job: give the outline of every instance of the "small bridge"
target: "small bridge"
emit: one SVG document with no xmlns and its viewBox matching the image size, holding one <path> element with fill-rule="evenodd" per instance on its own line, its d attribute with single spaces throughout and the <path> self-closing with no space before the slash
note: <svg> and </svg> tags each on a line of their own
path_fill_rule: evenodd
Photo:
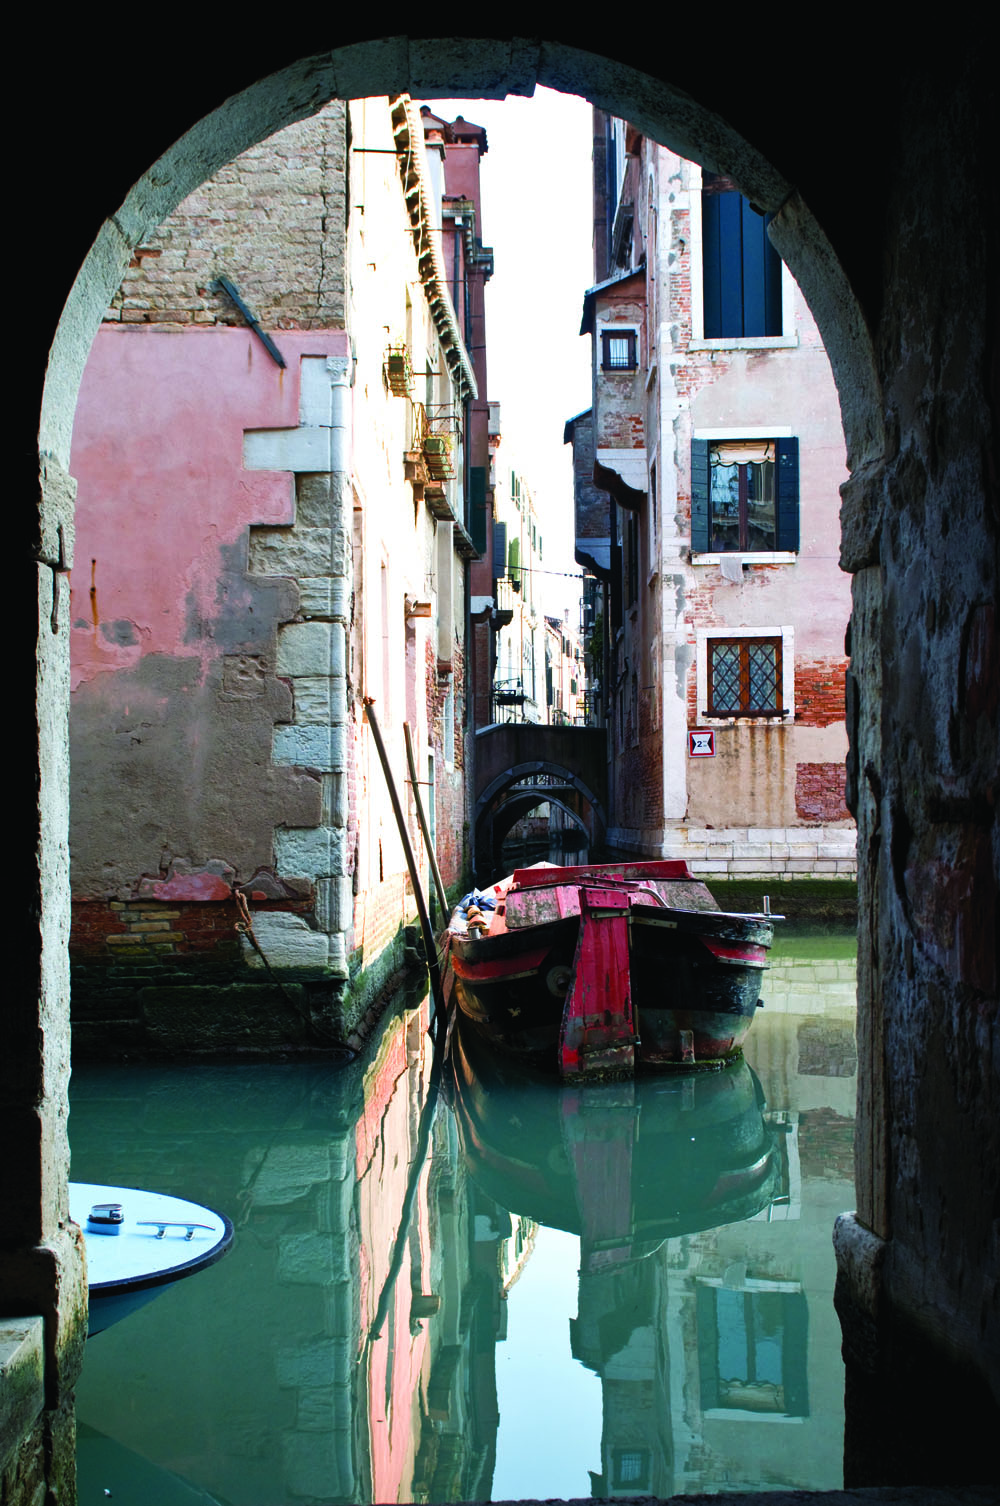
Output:
<svg viewBox="0 0 1000 1506">
<path fill-rule="evenodd" d="M 607 738 L 605 729 L 520 723 L 494 725 L 476 732 L 476 770 L 474 816 L 474 872 L 477 883 L 485 882 L 499 872 L 501 847 L 506 836 L 517 821 L 542 802 L 558 805 L 584 834 L 590 847 L 601 846 L 606 832 L 607 778 Z"/>
</svg>

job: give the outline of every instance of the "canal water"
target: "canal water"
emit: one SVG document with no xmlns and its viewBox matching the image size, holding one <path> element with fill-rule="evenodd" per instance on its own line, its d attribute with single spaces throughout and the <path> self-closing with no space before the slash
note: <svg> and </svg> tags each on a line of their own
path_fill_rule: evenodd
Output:
<svg viewBox="0 0 1000 1506">
<path fill-rule="evenodd" d="M 196 1506 L 551 1498 L 842 1486 L 843 1382 L 830 1230 L 838 1213 L 853 1206 L 854 940 L 848 932 L 785 930 L 777 945 L 744 1062 L 722 1072 L 577 1088 L 518 1078 L 457 1039 L 444 1066 L 434 1056 L 425 1001 L 400 1001 L 364 1058 L 351 1065 L 82 1065 L 73 1073 L 71 1130 L 73 1179 L 158 1189 L 226 1211 L 237 1230 L 231 1254 L 89 1342 L 77 1397 L 81 1506 Z"/>
</svg>

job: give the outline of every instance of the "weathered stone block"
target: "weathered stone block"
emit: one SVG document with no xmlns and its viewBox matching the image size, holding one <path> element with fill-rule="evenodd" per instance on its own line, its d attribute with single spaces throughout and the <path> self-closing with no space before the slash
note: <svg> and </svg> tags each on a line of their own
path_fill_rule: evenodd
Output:
<svg viewBox="0 0 1000 1506">
<path fill-rule="evenodd" d="M 327 877 L 340 871 L 343 852 L 343 832 L 325 826 L 316 828 L 294 829 L 277 829 L 275 833 L 275 852 L 279 871 L 290 876 L 312 878 Z"/>
<path fill-rule="evenodd" d="M 330 439 L 332 431 L 328 428 L 300 426 L 294 429 L 249 430 L 244 433 L 243 455 L 244 467 L 249 470 L 257 469 L 294 472 L 305 471 L 313 472 L 331 468 Z"/>
<path fill-rule="evenodd" d="M 306 1032 L 303 1016 L 284 998 L 273 982 L 232 986 L 204 985 L 154 986 L 141 989 L 138 996 L 148 1044 L 178 1054 L 251 1048 L 259 1051 L 303 1042 Z M 285 984 L 301 997 L 303 1011 L 306 1003 L 297 985 Z"/>
<path fill-rule="evenodd" d="M 293 677 L 327 675 L 330 670 L 332 634 L 332 623 L 311 621 L 284 625 L 279 631 L 277 645 L 277 674 Z"/>
<path fill-rule="evenodd" d="M 0 1469 L 5 1475 L 9 1464 L 8 1447 L 27 1435 L 45 1406 L 43 1334 L 44 1324 L 42 1317 L 27 1317 L 0 1321 Z"/>
<path fill-rule="evenodd" d="M 253 1184 L 253 1201 L 255 1207 L 284 1207 L 297 1201 L 313 1191 L 318 1184 L 329 1182 L 331 1175 L 330 1159 L 326 1146 L 310 1144 L 273 1145 L 265 1156 Z"/>
<path fill-rule="evenodd" d="M 289 575 L 299 580 L 300 594 L 305 584 L 299 577 L 322 577 L 329 569 L 331 541 L 330 530 L 321 528 L 279 528 L 257 527 L 250 530 L 249 565 L 252 572 L 267 575 Z"/>
<path fill-rule="evenodd" d="M 295 1285 L 307 1285 L 325 1287 L 337 1272 L 333 1254 L 333 1240 L 331 1235 L 315 1232 L 280 1237 L 278 1243 L 278 1273 L 280 1281 Z"/>
<path fill-rule="evenodd" d="M 352 1338 L 348 1336 L 341 1338 L 326 1337 L 291 1348 L 279 1349 L 276 1358 L 276 1373 L 278 1385 L 284 1388 L 315 1388 L 327 1386 L 350 1375 Z"/>
<path fill-rule="evenodd" d="M 332 770 L 335 766 L 335 752 L 338 747 L 342 747 L 343 739 L 334 739 L 332 728 L 318 725 L 302 726 L 280 726 L 274 730 L 273 745 L 273 759 L 276 764 L 296 765 L 323 771 Z"/>
<path fill-rule="evenodd" d="M 295 722 L 300 725 L 319 724 L 326 725 L 330 722 L 333 703 L 331 678 L 324 676 L 303 676 L 295 679 L 294 700 Z"/>
<path fill-rule="evenodd" d="M 325 969 L 328 956 L 327 938 L 324 934 L 311 930 L 301 917 L 286 912 L 276 911 L 260 913 L 255 917 L 254 928 L 258 942 L 272 968 L 290 968 Z M 255 969 L 263 969 L 264 963 L 244 937 L 243 942 L 244 956 L 249 966 Z"/>
</svg>

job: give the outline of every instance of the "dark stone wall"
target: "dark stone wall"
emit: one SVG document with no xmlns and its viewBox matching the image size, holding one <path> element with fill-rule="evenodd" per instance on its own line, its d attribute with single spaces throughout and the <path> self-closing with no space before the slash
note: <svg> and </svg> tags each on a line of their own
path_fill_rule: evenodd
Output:
<svg viewBox="0 0 1000 1506">
<path fill-rule="evenodd" d="M 1000 1400 L 1000 1259 L 995 1218 L 1000 1188 L 997 985 L 997 595 L 996 342 L 995 197 L 977 117 L 980 95 L 971 64 L 945 85 L 939 78 L 931 109 L 921 80 L 909 78 L 900 90 L 901 133 L 896 170 L 886 185 L 885 274 L 877 353 L 885 393 L 886 449 L 884 460 L 845 501 L 845 562 L 856 572 L 849 707 L 853 722 L 849 796 L 858 813 L 863 869 L 859 1025 L 864 1073 L 859 1131 L 858 1215 L 881 1240 L 876 1288 L 847 1280 L 866 1315 L 887 1331 L 905 1314 L 909 1365 L 922 1345 L 928 1379 L 939 1353 L 961 1368 L 982 1366 Z M 862 1368 L 899 1365 L 887 1336 L 876 1357 L 854 1354 Z"/>
</svg>

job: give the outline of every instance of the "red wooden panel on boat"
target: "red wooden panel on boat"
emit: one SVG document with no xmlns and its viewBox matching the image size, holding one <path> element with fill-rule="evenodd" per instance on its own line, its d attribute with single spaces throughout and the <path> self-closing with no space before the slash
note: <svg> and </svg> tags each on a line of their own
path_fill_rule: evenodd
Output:
<svg viewBox="0 0 1000 1506">
<path fill-rule="evenodd" d="M 629 965 L 628 922 L 629 895 L 621 890 L 588 888 L 580 891 L 581 919 L 573 968 L 573 980 L 564 1009 L 560 1035 L 559 1060 L 561 1075 L 571 1078 L 633 1072 L 635 1039 Z"/>
<path fill-rule="evenodd" d="M 693 880 L 694 876 L 683 860 L 650 860 L 643 862 L 597 865 L 562 866 L 540 863 L 531 867 L 516 870 L 512 876 L 512 885 L 517 888 L 535 888 L 567 883 L 576 885 L 585 882 L 652 880 Z"/>
<path fill-rule="evenodd" d="M 580 889 L 574 885 L 562 885 L 545 888 L 509 892 L 506 904 L 506 921 L 508 929 L 514 930 L 543 924 L 580 913 Z"/>
</svg>

